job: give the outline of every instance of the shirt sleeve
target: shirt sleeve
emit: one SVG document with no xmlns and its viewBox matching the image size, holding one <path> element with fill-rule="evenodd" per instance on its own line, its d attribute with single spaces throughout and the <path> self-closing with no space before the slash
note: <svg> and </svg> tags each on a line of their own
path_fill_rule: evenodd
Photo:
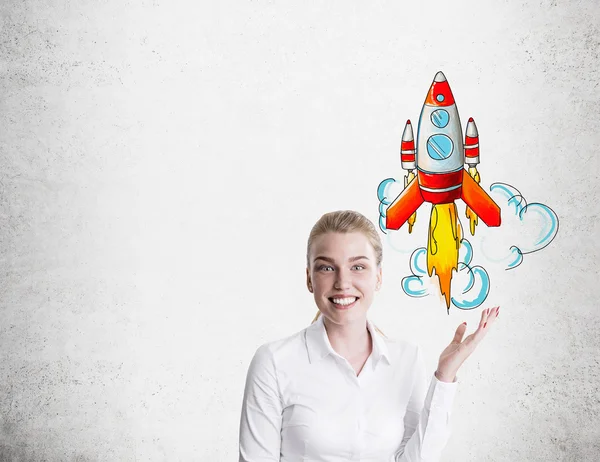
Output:
<svg viewBox="0 0 600 462">
<path fill-rule="evenodd" d="M 245 387 L 241 413 L 239 440 L 239 462 L 271 462 L 280 460 L 282 413 L 282 407 L 273 355 L 266 345 L 262 345 L 256 352 L 249 367 Z"/>
<path fill-rule="evenodd" d="M 457 379 L 452 383 L 441 382 L 432 374 L 427 390 L 428 379 L 420 347 L 417 348 L 414 372 L 415 378 L 404 419 L 405 431 L 401 446 L 395 457 L 396 462 L 438 462 L 450 435 L 451 429 L 450 419 L 454 398 L 458 385 Z"/>
</svg>

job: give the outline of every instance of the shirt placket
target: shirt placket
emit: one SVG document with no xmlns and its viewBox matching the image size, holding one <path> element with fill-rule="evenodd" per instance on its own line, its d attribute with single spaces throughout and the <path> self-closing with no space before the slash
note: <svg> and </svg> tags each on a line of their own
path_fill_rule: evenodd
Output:
<svg viewBox="0 0 600 462">
<path fill-rule="evenodd" d="M 352 394 L 352 399 L 353 405 L 351 408 L 353 413 L 348 415 L 354 425 L 354 436 L 351 442 L 348 443 L 348 453 L 350 460 L 355 461 L 360 460 L 361 443 L 360 443 L 362 432 L 364 428 L 364 423 L 360 421 L 361 416 L 362 402 L 361 384 L 354 370 L 348 361 L 344 358 L 336 354 L 336 360 L 339 365 L 341 371 L 345 378 L 351 385 L 353 391 Z"/>
<path fill-rule="evenodd" d="M 356 393 L 356 424 L 357 432 L 355 440 L 355 445 L 353 453 L 353 460 L 360 461 L 364 450 L 365 442 L 365 434 L 366 424 L 365 420 L 364 397 L 362 387 L 360 381 L 357 381 Z"/>
<path fill-rule="evenodd" d="M 367 445 L 366 428 L 367 430 L 367 416 L 368 412 L 366 400 L 366 396 L 367 384 L 368 384 L 372 374 L 373 361 L 372 356 L 369 356 L 360 374 L 356 379 L 356 384 L 357 396 L 356 394 L 357 412 L 356 416 L 357 422 L 356 449 L 355 450 L 354 460 L 361 461 Z"/>
<path fill-rule="evenodd" d="M 362 371 L 359 377 L 357 377 L 353 369 L 350 367 L 354 384 L 354 389 L 355 395 L 354 400 L 355 404 L 354 408 L 355 412 L 354 418 L 356 431 L 352 451 L 352 461 L 360 461 L 365 448 L 366 414 L 364 392 L 364 384 L 367 373 L 367 369 Z"/>
</svg>

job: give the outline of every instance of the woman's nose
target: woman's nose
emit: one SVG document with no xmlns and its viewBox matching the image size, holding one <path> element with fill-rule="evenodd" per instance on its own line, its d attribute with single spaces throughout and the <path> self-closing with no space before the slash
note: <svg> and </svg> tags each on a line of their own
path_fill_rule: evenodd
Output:
<svg viewBox="0 0 600 462">
<path fill-rule="evenodd" d="M 350 287 L 351 286 L 350 281 L 350 276 L 347 271 L 341 270 L 337 272 L 337 276 L 334 285 L 337 290 L 342 290 Z"/>
</svg>

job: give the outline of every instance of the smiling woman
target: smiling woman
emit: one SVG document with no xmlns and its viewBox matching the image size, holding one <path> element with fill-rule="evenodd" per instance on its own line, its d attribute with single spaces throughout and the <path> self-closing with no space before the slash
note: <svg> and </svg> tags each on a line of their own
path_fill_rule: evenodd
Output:
<svg viewBox="0 0 600 462">
<path fill-rule="evenodd" d="M 312 279 L 326 280 L 321 273 L 326 272 L 334 272 L 334 266 L 322 263 L 335 263 L 331 258 L 323 255 L 321 247 L 331 245 L 335 247 L 349 244 L 356 249 L 356 254 L 350 257 L 348 263 L 352 263 L 350 273 L 360 273 L 364 276 L 369 275 L 376 276 L 375 290 L 379 290 L 381 283 L 381 265 L 383 256 L 381 240 L 373 224 L 365 217 L 357 212 L 349 211 L 327 213 L 315 224 L 310 233 L 307 246 L 307 286 L 309 291 L 315 294 L 315 300 L 319 309 L 313 321 L 317 320 L 326 306 L 319 304 L 319 295 L 313 291 Z M 347 306 L 352 300 L 335 300 L 335 307 Z M 363 300 L 362 306 L 368 308 L 372 300 L 372 292 L 368 300 Z M 357 302 L 360 296 L 355 296 L 353 301 Z"/>
<path fill-rule="evenodd" d="M 394 461 L 399 462 L 438 461 L 449 436 L 451 407 L 458 386 L 455 373 L 485 335 L 498 315 L 498 309 L 484 310 L 477 330 L 462 341 L 467 323 L 458 326 L 452 341 L 441 354 L 435 374 L 427 378 L 420 348 L 406 341 L 393 341 L 382 335 L 366 316 L 382 280 L 382 246 L 375 226 L 361 214 L 351 211 L 339 211 L 326 214 L 313 227 L 308 240 L 306 280 L 308 290 L 313 294 L 319 312 L 312 324 L 294 335 L 261 346 L 255 354 L 248 371 L 241 413 L 239 455 L 239 462 L 278 461 Z"/>
</svg>

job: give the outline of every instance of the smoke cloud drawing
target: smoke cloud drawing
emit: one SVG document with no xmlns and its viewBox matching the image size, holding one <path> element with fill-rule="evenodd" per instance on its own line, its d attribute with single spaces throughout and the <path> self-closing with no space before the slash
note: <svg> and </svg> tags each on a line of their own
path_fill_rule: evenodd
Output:
<svg viewBox="0 0 600 462">
<path fill-rule="evenodd" d="M 548 246 L 556 236 L 559 228 L 559 219 L 555 212 L 545 204 L 539 203 L 527 203 L 525 198 L 517 188 L 505 183 L 493 183 L 490 188 L 492 195 L 502 209 L 503 225 L 491 236 L 482 239 L 481 244 L 482 255 L 488 260 L 494 263 L 503 265 L 507 271 L 516 268 L 523 262 L 524 256 L 541 250 Z"/>
<path fill-rule="evenodd" d="M 377 191 L 377 196 L 380 203 L 379 206 L 379 228 L 387 235 L 387 229 L 385 225 L 386 212 L 388 207 L 394 199 L 396 197 L 401 193 L 403 189 L 402 185 L 393 178 L 389 178 L 382 181 L 379 185 Z"/>
<path fill-rule="evenodd" d="M 452 294 L 458 294 L 451 297 L 452 305 L 460 309 L 467 310 L 476 308 L 484 302 L 489 292 L 490 286 L 490 278 L 484 268 L 480 266 L 470 266 L 473 256 L 473 249 L 468 239 L 462 239 L 459 254 L 459 270 L 452 280 Z M 429 295 L 432 287 L 437 294 L 436 286 L 429 283 L 426 260 L 427 252 L 423 246 L 413 252 L 410 259 L 410 268 L 412 275 L 403 278 L 401 283 L 403 291 L 411 297 L 423 297 Z"/>
</svg>

